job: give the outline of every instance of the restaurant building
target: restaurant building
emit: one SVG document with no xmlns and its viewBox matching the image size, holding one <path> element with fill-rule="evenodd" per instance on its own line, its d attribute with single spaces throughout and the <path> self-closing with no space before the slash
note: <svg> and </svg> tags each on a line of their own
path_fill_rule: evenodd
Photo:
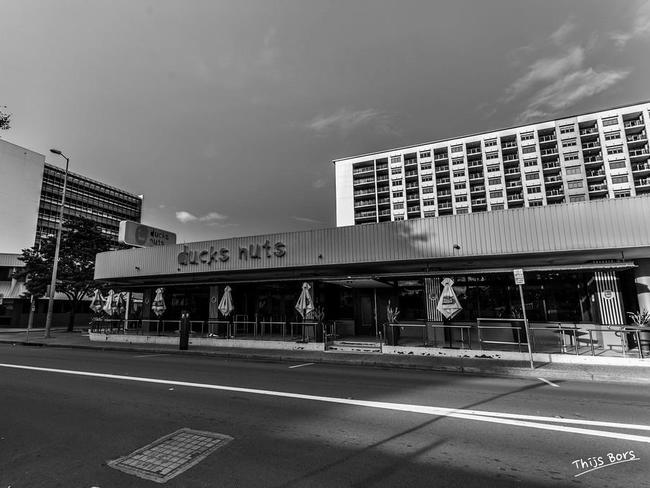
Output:
<svg viewBox="0 0 650 488">
<path fill-rule="evenodd" d="M 431 338 L 437 325 L 475 324 L 478 318 L 520 318 L 522 302 L 512 274 L 514 269 L 524 270 L 524 302 L 528 319 L 535 322 L 607 325 L 628 324 L 627 312 L 650 306 L 650 196 L 640 196 L 448 216 L 226 239 L 101 253 L 97 256 L 95 278 L 121 291 L 143 292 L 142 319 L 155 319 L 150 309 L 156 289 L 163 288 L 167 307 L 163 319 L 178 320 L 182 311 L 189 311 L 192 320 L 205 321 L 223 319 L 217 308 L 226 286 L 231 287 L 235 314 L 242 322 L 257 323 L 264 321 L 287 324 L 300 318 L 294 308 L 304 282 L 310 283 L 315 305 L 324 308 L 325 320 L 336 321 L 340 337 L 379 337 L 390 306 L 399 308 L 399 321 L 423 324 Z M 450 279 L 462 310 L 449 321 L 443 318 L 438 308 L 444 278 Z"/>
</svg>

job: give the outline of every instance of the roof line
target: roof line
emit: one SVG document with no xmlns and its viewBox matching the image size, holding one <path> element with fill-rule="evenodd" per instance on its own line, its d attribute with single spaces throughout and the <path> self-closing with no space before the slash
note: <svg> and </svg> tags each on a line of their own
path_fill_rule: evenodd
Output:
<svg viewBox="0 0 650 488">
<path fill-rule="evenodd" d="M 140 195 L 135 194 L 125 190 L 105 183 L 80 174 L 75 172 L 69 171 L 68 170 L 68 174 L 90 182 L 96 184 L 98 184 L 104 187 L 118 191 L 129 196 L 142 199 Z M 45 166 L 46 166 L 55 170 L 62 173 L 65 173 L 65 170 L 57 166 L 50 163 L 45 162 Z"/>
<path fill-rule="evenodd" d="M 650 103 L 650 99 L 638 102 L 611 107 L 598 110 L 548 119 L 521 125 L 515 125 L 489 130 L 471 133 L 460 136 L 445 138 L 394 148 L 388 148 L 384 150 L 370 152 L 357 155 L 333 159 L 331 164 L 335 164 L 340 161 L 359 158 L 376 154 L 402 150 L 427 145 L 445 142 L 453 140 L 462 139 L 492 132 L 498 132 L 523 127 L 532 126 L 565 119 L 614 110 Z"/>
</svg>

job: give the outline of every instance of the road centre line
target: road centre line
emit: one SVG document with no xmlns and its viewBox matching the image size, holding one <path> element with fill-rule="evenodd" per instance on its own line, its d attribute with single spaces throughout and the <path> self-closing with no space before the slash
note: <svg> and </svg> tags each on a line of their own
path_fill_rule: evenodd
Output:
<svg viewBox="0 0 650 488">
<path fill-rule="evenodd" d="M 550 425 L 543 423 L 532 422 L 529 420 L 537 420 L 550 423 L 563 423 L 650 431 L 650 425 L 630 424 L 572 419 L 560 419 L 551 417 L 533 416 L 500 412 L 480 411 L 406 404 L 359 400 L 266 390 L 170 380 L 119 375 L 19 365 L 0 363 L 0 367 L 15 369 L 64 374 L 79 376 L 113 379 L 128 381 L 226 391 L 324 402 L 415 413 L 437 416 L 442 416 L 545 430 L 640 442 L 650 444 L 650 437 L 589 429 L 571 427 L 564 425 Z"/>
<path fill-rule="evenodd" d="M 294 365 L 289 367 L 289 369 L 297 368 L 305 366 L 309 366 L 314 364 L 316 363 L 303 363 L 305 364 Z"/>
<path fill-rule="evenodd" d="M 166 356 L 169 354 L 147 354 L 143 355 L 138 355 L 132 357 L 134 358 L 144 358 L 155 357 Z"/>
<path fill-rule="evenodd" d="M 539 380 L 546 383 L 550 385 L 551 386 L 555 387 L 559 387 L 560 386 L 550 381 L 540 377 L 536 379 L 540 379 Z"/>
</svg>

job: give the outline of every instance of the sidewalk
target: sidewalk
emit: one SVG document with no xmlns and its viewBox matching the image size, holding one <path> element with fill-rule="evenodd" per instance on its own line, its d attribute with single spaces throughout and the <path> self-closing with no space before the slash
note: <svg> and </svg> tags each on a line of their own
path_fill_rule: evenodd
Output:
<svg viewBox="0 0 650 488">
<path fill-rule="evenodd" d="M 31 329 L 28 339 L 25 329 L 0 329 L 0 343 L 28 346 L 39 346 L 137 352 L 211 356 L 273 362 L 303 362 L 388 368 L 398 368 L 449 372 L 485 376 L 528 378 L 543 378 L 550 381 L 568 380 L 644 384 L 650 384 L 650 366 L 613 366 L 586 364 L 535 363 L 535 369 L 531 370 L 528 361 L 515 361 L 474 358 L 354 353 L 332 352 L 301 350 L 284 350 L 195 346 L 190 345 L 188 350 L 180 351 L 177 345 L 91 342 L 87 334 L 83 334 L 79 331 L 69 333 L 62 329 L 52 329 L 51 338 L 43 339 L 44 329 Z"/>
</svg>

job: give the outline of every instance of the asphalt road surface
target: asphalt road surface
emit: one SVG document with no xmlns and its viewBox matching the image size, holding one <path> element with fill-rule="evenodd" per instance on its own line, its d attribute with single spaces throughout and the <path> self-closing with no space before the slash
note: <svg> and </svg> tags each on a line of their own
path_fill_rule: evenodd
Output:
<svg viewBox="0 0 650 488">
<path fill-rule="evenodd" d="M 0 344 L 0 488 L 45 487 L 145 487 L 162 485 L 111 465 L 117 459 L 123 466 L 137 464 L 140 475 L 168 476 L 165 487 L 496 487 L 521 486 L 650 487 L 650 393 L 646 387 L 609 384 L 475 377 L 435 372 L 393 370 L 320 364 L 272 363 L 193 356 L 28 347 Z M 151 444 L 181 429 L 219 434 L 217 446 L 207 453 L 204 434 L 197 434 L 184 444 Z M 139 450 L 138 457 L 121 459 Z"/>
</svg>

